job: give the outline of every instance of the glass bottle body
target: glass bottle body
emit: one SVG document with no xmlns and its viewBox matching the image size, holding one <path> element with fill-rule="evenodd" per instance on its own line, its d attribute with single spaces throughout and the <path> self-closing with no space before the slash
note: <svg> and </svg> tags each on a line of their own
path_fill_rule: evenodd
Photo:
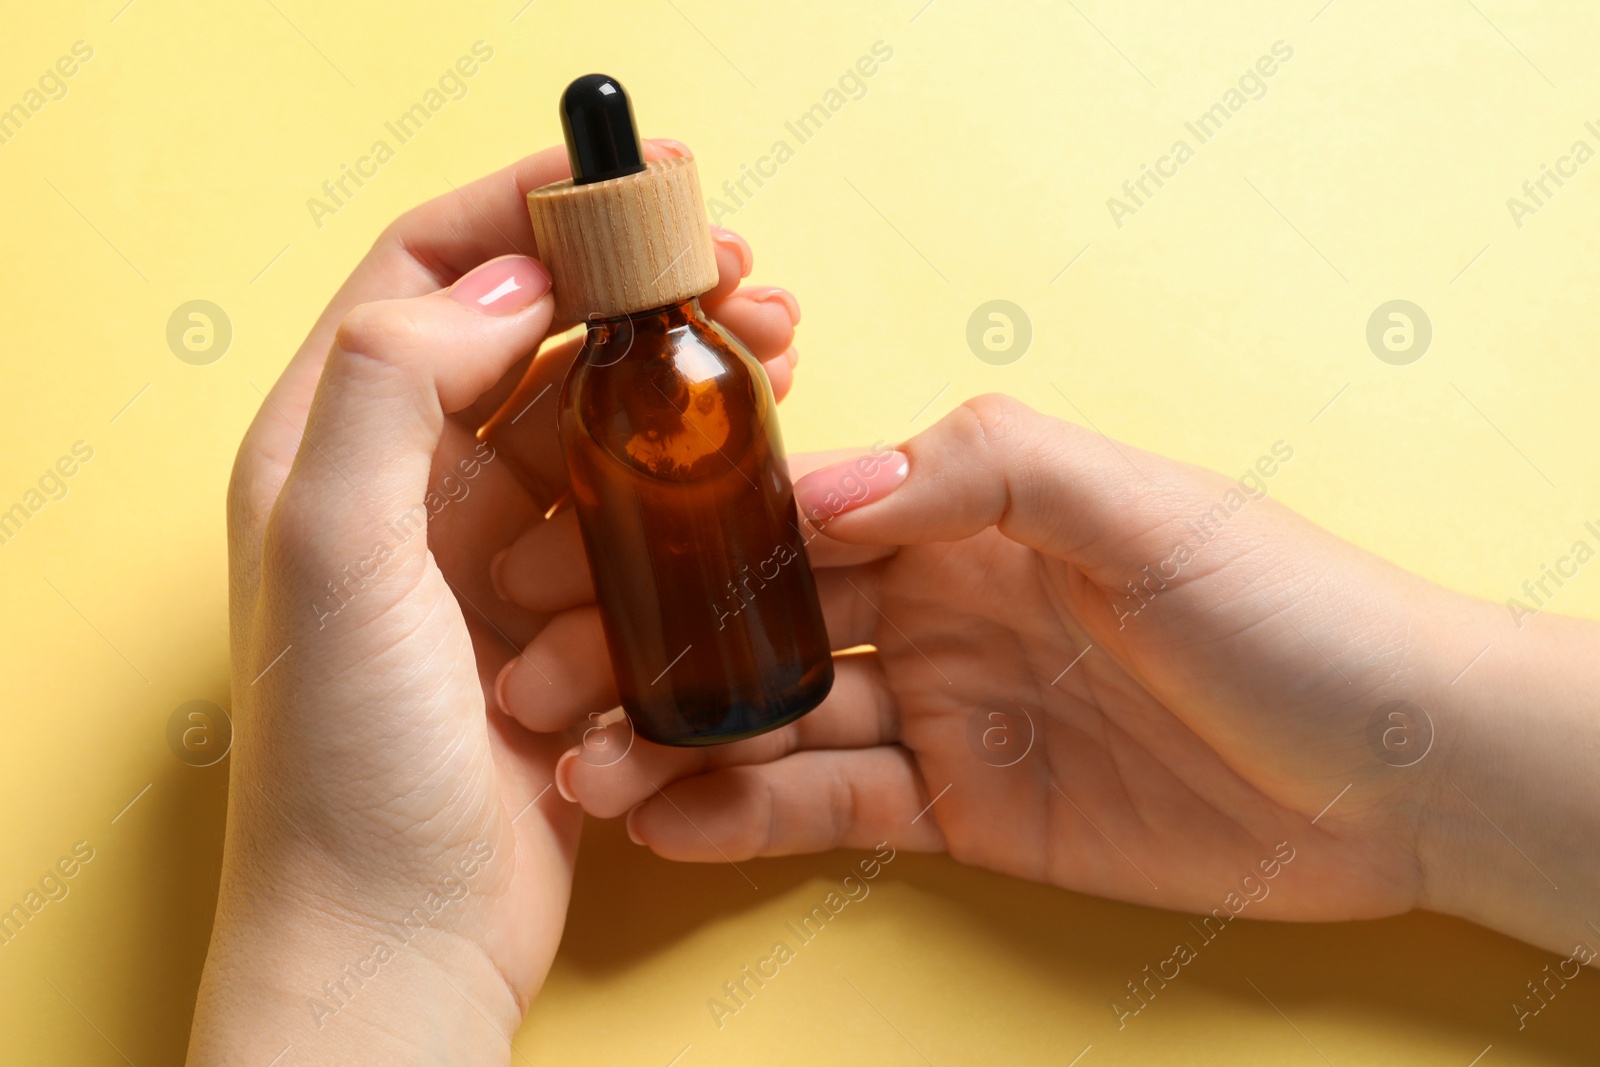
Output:
<svg viewBox="0 0 1600 1067">
<path fill-rule="evenodd" d="M 820 703 L 834 681 L 830 647 L 799 525 L 769 384 L 759 365 L 739 343 L 704 318 L 696 299 L 669 307 L 590 323 L 584 343 L 562 389 L 559 424 L 577 511 L 622 704 L 640 737 L 665 745 L 710 745 L 759 734 L 794 720 Z"/>
</svg>

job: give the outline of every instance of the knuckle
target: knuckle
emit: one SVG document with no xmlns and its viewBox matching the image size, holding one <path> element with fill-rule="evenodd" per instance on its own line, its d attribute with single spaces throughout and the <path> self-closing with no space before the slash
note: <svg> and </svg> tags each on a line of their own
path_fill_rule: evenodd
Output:
<svg viewBox="0 0 1600 1067">
<path fill-rule="evenodd" d="M 408 209 L 397 216 L 385 226 L 373 243 L 373 251 L 379 253 L 394 251 L 407 252 L 409 235 L 419 230 L 424 206 L 419 204 Z"/>
<path fill-rule="evenodd" d="M 226 493 L 225 514 L 228 528 L 233 534 L 237 535 L 259 525 L 263 518 L 261 501 L 263 497 L 262 477 L 256 459 L 248 454 L 247 445 L 240 448 L 231 471 Z"/>
<path fill-rule="evenodd" d="M 963 413 L 966 431 L 983 444 L 1004 444 L 1014 440 L 1038 415 L 1021 401 L 1004 394 L 986 394 L 965 401 L 958 410 Z"/>
<path fill-rule="evenodd" d="M 269 511 L 263 532 L 262 553 L 264 571 L 271 574 L 298 570 L 315 565 L 311 562 L 323 554 L 321 539 L 317 535 L 317 526 L 304 501 L 304 494 L 296 488 L 292 476 Z"/>
<path fill-rule="evenodd" d="M 295 592 L 320 589 L 326 582 L 337 577 L 341 566 L 360 559 L 363 554 L 356 551 L 358 546 L 371 549 L 371 541 L 358 540 L 330 520 L 328 502 L 320 490 L 291 474 L 266 517 L 261 544 L 261 580 L 279 596 Z"/>
<path fill-rule="evenodd" d="M 1078 449 L 1070 424 L 1042 415 L 1019 400 L 1002 394 L 989 394 L 966 401 L 961 407 L 963 421 L 958 428 L 963 446 L 975 455 L 979 467 L 992 475 L 987 517 L 1004 531 L 1021 517 L 1026 525 L 1054 529 L 1060 522 L 1060 501 L 1055 500 L 1060 471 L 1069 465 L 1069 456 Z"/>
<path fill-rule="evenodd" d="M 334 340 L 334 352 L 360 356 L 391 364 L 405 364 L 422 345 L 423 335 L 422 326 L 406 301 L 392 300 L 359 304 L 350 310 L 338 326 Z"/>
</svg>

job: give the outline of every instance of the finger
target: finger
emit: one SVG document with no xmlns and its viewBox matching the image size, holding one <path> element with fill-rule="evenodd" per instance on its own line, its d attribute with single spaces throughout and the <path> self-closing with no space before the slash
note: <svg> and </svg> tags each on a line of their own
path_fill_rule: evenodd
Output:
<svg viewBox="0 0 1600 1067">
<path fill-rule="evenodd" d="M 570 174 L 564 150 L 556 146 L 528 157 L 500 171 L 410 210 L 388 226 L 320 315 L 303 345 L 275 384 L 247 434 L 239 459 L 256 466 L 234 472 L 241 489 L 255 489 L 248 499 L 263 520 L 295 452 L 310 401 L 338 325 L 356 306 L 373 301 L 424 295 L 444 287 L 480 263 L 505 253 L 533 254 L 533 237 L 524 202 L 527 191 Z"/>
<path fill-rule="evenodd" d="M 788 394 L 793 384 L 795 370 L 798 360 L 798 351 L 792 345 L 780 355 L 764 362 L 762 366 L 768 378 L 776 402 L 781 403 Z"/>
<path fill-rule="evenodd" d="M 1071 560 L 1102 584 L 1121 586 L 1128 558 L 1163 558 L 1171 549 L 1174 531 L 1216 503 L 1190 469 L 1038 412 L 1007 396 L 989 395 L 969 401 L 895 451 L 884 453 L 876 468 L 850 483 L 852 491 L 841 491 L 836 467 L 810 473 L 795 486 L 802 513 L 836 540 L 876 544 L 921 544 L 962 540 L 993 525 L 1011 539 L 1036 550 Z"/>
<path fill-rule="evenodd" d="M 946 844 L 934 818 L 920 818 L 930 801 L 910 753 L 897 745 L 857 750 L 800 752 L 769 764 L 726 768 L 668 785 L 628 813 L 629 836 L 664 858 L 683 861 L 718 862 L 873 846 L 885 841 L 912 851 L 943 851 Z"/>
<path fill-rule="evenodd" d="M 659 746 L 638 738 L 622 749 L 628 754 L 620 759 L 612 759 L 612 741 L 608 736 L 604 750 L 582 744 L 564 753 L 556 767 L 556 785 L 564 797 L 578 801 L 589 814 L 606 819 L 619 815 L 652 796 L 658 786 L 720 768 L 773 762 L 801 750 L 866 748 L 897 742 L 899 722 L 895 701 L 876 656 L 864 654 L 836 659 L 834 686 L 820 705 L 794 723 L 758 736 L 731 744 L 692 748 Z"/>
<path fill-rule="evenodd" d="M 783 354 L 793 343 L 796 325 L 800 322 L 800 310 L 796 298 L 785 290 L 773 287 L 746 287 L 738 290 L 717 306 L 715 320 L 732 332 L 759 361 L 765 362 Z"/>
<path fill-rule="evenodd" d="M 490 684 L 505 661 L 530 641 L 547 618 L 502 600 L 493 589 L 489 561 L 494 552 L 543 516 L 519 483 L 515 467 L 487 443 L 478 441 L 449 419 L 434 460 L 424 504 L 428 515 L 424 531 L 431 554 L 470 623 L 479 622 L 486 628 L 483 655 L 487 660 Z M 486 697 L 492 693 L 491 685 L 485 685 Z"/>
<path fill-rule="evenodd" d="M 559 435 L 558 418 L 561 387 L 583 343 L 582 334 L 552 342 L 531 357 L 515 387 L 496 405 L 479 404 L 461 414 L 462 424 L 507 456 L 522 474 L 525 485 L 542 510 L 554 503 L 568 488 L 569 477 Z"/>
<path fill-rule="evenodd" d="M 564 146 L 552 146 L 408 211 L 389 224 L 321 316 L 301 354 L 315 360 L 318 348 L 324 353 L 338 324 L 354 306 L 375 300 L 426 293 L 449 285 L 487 260 L 511 253 L 539 257 L 527 209 L 527 193 L 571 176 L 570 163 Z M 678 142 L 643 141 L 647 161 L 689 154 Z"/>
<path fill-rule="evenodd" d="M 882 568 L 869 564 L 858 567 L 837 567 L 816 571 L 815 576 L 819 601 L 822 607 L 831 647 L 837 651 L 878 643 L 880 627 L 884 617 L 880 609 Z"/>
<path fill-rule="evenodd" d="M 303 443 L 263 533 L 259 564 L 275 575 L 272 597 L 265 602 L 275 615 L 310 602 L 322 627 L 330 614 L 341 614 L 348 624 L 358 626 L 391 610 L 413 591 L 429 590 L 412 602 L 465 612 L 476 598 L 463 589 L 452 602 L 423 535 L 438 507 L 428 480 L 447 424 L 443 413 L 465 403 L 544 333 L 553 312 L 548 277 L 534 260 L 505 256 L 464 277 L 450 292 L 360 306 L 343 323 L 308 418 Z M 236 610 L 255 610 L 261 592 L 242 589 Z"/>
<path fill-rule="evenodd" d="M 525 200 L 531 190 L 571 176 L 566 149 L 556 145 L 412 209 L 389 225 L 325 308 L 307 338 L 268 394 L 242 441 L 229 486 L 230 535 L 236 541 L 235 564 L 245 568 L 256 568 L 262 531 L 297 450 L 313 394 L 340 323 L 357 306 L 376 301 L 425 295 L 448 285 L 486 261 L 506 254 L 537 255 Z M 647 159 L 688 153 L 676 141 L 644 144 Z M 240 574 L 246 587 L 254 588 L 254 572 Z"/>
<path fill-rule="evenodd" d="M 802 482 L 808 492 L 813 514 L 803 525 L 809 561 L 814 568 L 846 567 L 891 557 L 899 551 L 894 544 L 854 543 L 837 540 L 828 535 L 824 502 L 831 506 L 860 497 L 869 486 L 903 477 L 907 462 L 880 440 L 869 453 L 858 450 L 838 450 L 798 454 L 789 458 L 788 467 L 797 489 L 797 505 L 802 503 L 799 492 Z"/>
<path fill-rule="evenodd" d="M 496 555 L 490 564 L 491 578 L 500 597 L 535 611 L 555 613 L 595 601 L 594 589 L 584 550 L 576 510 L 568 508 L 528 529 L 513 544 Z"/>
<path fill-rule="evenodd" d="M 734 292 L 743 278 L 748 277 L 753 268 L 753 253 L 748 243 L 736 232 L 712 225 L 710 231 L 715 248 L 719 272 L 718 282 L 712 289 L 701 297 L 702 307 L 711 313 L 718 303 Z"/>
<path fill-rule="evenodd" d="M 553 618 L 517 657 L 508 662 L 496 681 L 495 692 L 499 708 L 529 729 L 544 734 L 560 731 L 590 715 L 617 707 L 620 701 L 597 608 L 592 605 L 561 613 Z"/>
<path fill-rule="evenodd" d="M 390 516 L 424 506 L 429 473 L 444 429 L 444 414 L 468 405 L 548 330 L 553 312 L 549 275 L 535 259 L 509 255 L 482 265 L 446 291 L 408 299 L 375 302 L 358 306 L 341 322 L 321 378 L 294 467 L 283 491 L 302 518 L 309 518 L 334 541 L 366 538 Z"/>
</svg>

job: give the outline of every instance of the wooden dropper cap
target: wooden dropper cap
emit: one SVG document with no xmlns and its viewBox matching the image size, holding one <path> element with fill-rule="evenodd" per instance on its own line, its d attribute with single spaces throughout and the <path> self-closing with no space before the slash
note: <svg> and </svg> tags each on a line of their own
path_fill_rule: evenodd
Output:
<svg viewBox="0 0 1600 1067">
<path fill-rule="evenodd" d="M 576 321 L 640 312 L 681 302 L 714 288 L 718 270 L 694 161 L 684 156 L 644 163 L 626 94 L 615 80 L 599 74 L 574 80 L 562 97 L 562 118 L 574 177 L 530 192 L 526 198 L 540 259 L 551 272 L 558 319 Z"/>
</svg>

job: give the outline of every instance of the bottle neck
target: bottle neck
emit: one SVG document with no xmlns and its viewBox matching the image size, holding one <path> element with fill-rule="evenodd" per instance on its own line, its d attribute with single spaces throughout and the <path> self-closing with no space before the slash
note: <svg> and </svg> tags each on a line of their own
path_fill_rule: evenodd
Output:
<svg viewBox="0 0 1600 1067">
<path fill-rule="evenodd" d="M 646 323 L 657 329 L 671 329 L 697 322 L 704 322 L 704 315 L 697 296 L 686 300 L 663 306 L 615 316 L 589 319 L 586 323 L 587 330 L 591 333 L 598 331 L 610 331 L 625 325 L 637 326 Z"/>
</svg>

